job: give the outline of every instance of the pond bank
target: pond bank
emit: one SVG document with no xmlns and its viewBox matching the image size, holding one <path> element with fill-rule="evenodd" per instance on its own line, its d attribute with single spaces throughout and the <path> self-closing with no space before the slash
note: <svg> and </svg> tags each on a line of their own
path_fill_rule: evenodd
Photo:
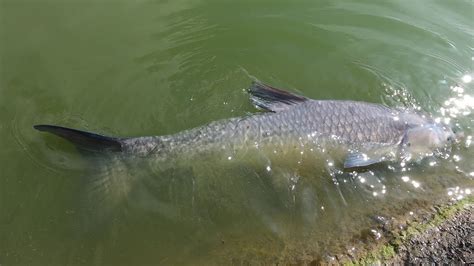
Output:
<svg viewBox="0 0 474 266">
<path fill-rule="evenodd" d="M 332 261 L 326 262 L 331 264 L 335 262 L 348 265 L 355 264 L 361 264 L 365 265 L 370 264 L 426 264 L 424 263 L 437 264 L 467 264 L 474 263 L 473 245 L 474 231 L 474 197 L 471 196 L 460 201 L 441 204 L 416 214 L 411 213 L 404 217 L 387 221 L 381 224 L 380 229 L 383 230 L 386 236 L 384 241 L 373 245 L 371 250 L 367 249 L 356 255 L 352 254 L 343 254 L 334 256 Z"/>
</svg>

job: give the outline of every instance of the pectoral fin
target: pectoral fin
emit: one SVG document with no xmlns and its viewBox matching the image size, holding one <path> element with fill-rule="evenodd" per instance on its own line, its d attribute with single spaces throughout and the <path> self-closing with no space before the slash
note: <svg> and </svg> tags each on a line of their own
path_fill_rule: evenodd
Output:
<svg viewBox="0 0 474 266">
<path fill-rule="evenodd" d="M 344 168 L 351 168 L 364 167 L 381 162 L 382 160 L 383 162 L 383 158 L 369 158 L 366 154 L 356 152 L 358 153 L 350 153 L 346 158 L 346 159 L 344 163 Z"/>
<path fill-rule="evenodd" d="M 344 162 L 344 168 L 353 168 L 364 167 L 386 161 L 390 161 L 394 159 L 395 155 L 392 147 L 385 147 L 371 150 L 365 152 L 355 151 L 348 154 Z"/>
</svg>

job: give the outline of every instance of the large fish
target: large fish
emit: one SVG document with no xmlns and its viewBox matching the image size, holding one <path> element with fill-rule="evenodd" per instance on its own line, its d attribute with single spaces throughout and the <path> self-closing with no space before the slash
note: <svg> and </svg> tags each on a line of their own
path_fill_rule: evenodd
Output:
<svg viewBox="0 0 474 266">
<path fill-rule="evenodd" d="M 54 125 L 35 125 L 35 129 L 52 133 L 70 141 L 80 148 L 92 151 L 128 154 L 162 159 L 184 157 L 193 159 L 208 154 L 223 154 L 230 160 L 234 154 L 241 154 L 251 149 L 257 149 L 269 155 L 276 153 L 284 155 L 295 149 L 319 152 L 342 156 L 342 167 L 347 168 L 366 167 L 380 162 L 418 159 L 431 155 L 437 150 L 447 147 L 456 139 L 452 129 L 446 125 L 436 122 L 430 117 L 417 111 L 387 107 L 379 104 L 353 101 L 333 100 L 314 100 L 260 83 L 254 82 L 248 90 L 254 105 L 265 111 L 249 116 L 222 120 L 172 135 L 162 136 L 120 138 L 110 137 Z"/>
</svg>

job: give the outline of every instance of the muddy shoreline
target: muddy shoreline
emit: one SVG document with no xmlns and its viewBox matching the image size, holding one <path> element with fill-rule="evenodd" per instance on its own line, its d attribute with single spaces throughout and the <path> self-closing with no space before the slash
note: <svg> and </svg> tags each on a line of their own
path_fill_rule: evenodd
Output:
<svg viewBox="0 0 474 266">
<path fill-rule="evenodd" d="M 312 262 L 316 264 L 344 264 L 348 265 L 355 264 L 370 265 L 380 264 L 474 264 L 474 196 L 459 201 L 439 204 L 415 215 L 411 213 L 404 217 L 381 222 L 379 229 L 384 232 L 385 237 L 383 241 L 375 242 L 356 254 L 352 253 L 338 254 L 323 262 Z"/>
<path fill-rule="evenodd" d="M 474 234 L 474 216 L 473 218 L 474 204 L 466 204 L 462 209 L 437 226 L 431 227 L 424 232 L 412 236 L 410 239 L 398 246 L 397 255 L 390 261 L 397 264 L 403 263 L 414 264 L 454 264 L 474 264 L 474 248 L 473 244 Z"/>
</svg>

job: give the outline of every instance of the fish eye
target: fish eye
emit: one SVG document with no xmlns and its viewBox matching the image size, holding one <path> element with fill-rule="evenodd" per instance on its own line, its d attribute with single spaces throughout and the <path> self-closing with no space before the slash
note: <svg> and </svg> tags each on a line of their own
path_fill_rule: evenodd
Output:
<svg viewBox="0 0 474 266">
<path fill-rule="evenodd" d="M 449 141 L 449 142 L 453 140 L 453 139 L 450 135 L 448 138 L 447 136 L 447 141 Z"/>
</svg>

